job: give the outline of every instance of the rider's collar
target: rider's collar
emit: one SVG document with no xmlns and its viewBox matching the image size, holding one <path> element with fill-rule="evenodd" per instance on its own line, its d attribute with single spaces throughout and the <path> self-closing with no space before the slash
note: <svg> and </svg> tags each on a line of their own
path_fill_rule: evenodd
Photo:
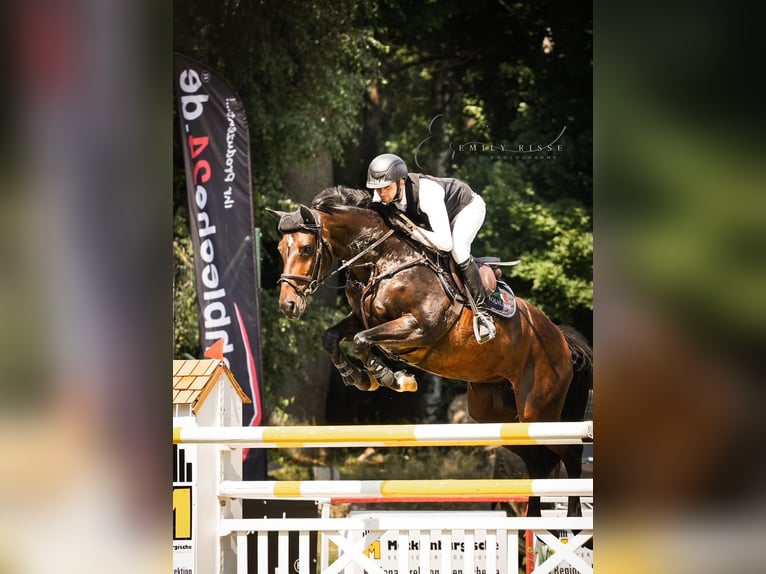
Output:
<svg viewBox="0 0 766 574">
<path fill-rule="evenodd" d="M 407 205 L 407 200 L 405 191 L 406 189 L 406 183 L 401 185 L 398 189 L 398 194 L 400 195 L 399 199 L 392 202 L 392 204 L 402 211 L 406 211 Z"/>
</svg>

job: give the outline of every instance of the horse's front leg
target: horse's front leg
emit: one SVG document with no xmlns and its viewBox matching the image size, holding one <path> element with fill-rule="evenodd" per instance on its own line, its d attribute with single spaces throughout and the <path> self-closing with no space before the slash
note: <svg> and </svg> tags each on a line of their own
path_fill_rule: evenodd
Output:
<svg viewBox="0 0 766 574">
<path fill-rule="evenodd" d="M 375 346 L 384 346 L 393 351 L 417 346 L 423 335 L 422 331 L 415 317 L 408 313 L 396 319 L 357 333 L 354 337 L 354 352 L 363 362 L 372 378 L 380 384 L 399 392 L 413 392 L 417 390 L 417 381 L 412 375 L 404 371 L 392 371 L 371 348 Z"/>
<path fill-rule="evenodd" d="M 340 343 L 344 340 L 349 340 L 362 328 L 362 324 L 352 312 L 337 324 L 325 331 L 322 338 L 323 346 L 330 356 L 333 364 L 339 372 L 345 385 L 354 386 L 361 390 L 368 391 L 373 391 L 380 387 L 378 383 L 370 378 L 367 373 L 363 372 L 353 364 L 349 358 L 340 348 Z"/>
</svg>

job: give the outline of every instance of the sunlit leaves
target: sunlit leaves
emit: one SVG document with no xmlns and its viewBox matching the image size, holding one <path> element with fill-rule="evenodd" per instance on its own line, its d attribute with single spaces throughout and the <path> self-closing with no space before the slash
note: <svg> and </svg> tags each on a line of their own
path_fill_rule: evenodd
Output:
<svg viewBox="0 0 766 574">
<path fill-rule="evenodd" d="M 192 241 L 185 228 L 189 224 L 180 211 L 174 218 L 173 256 L 174 262 L 173 301 L 174 357 L 196 358 L 199 353 L 199 334 Z"/>
</svg>

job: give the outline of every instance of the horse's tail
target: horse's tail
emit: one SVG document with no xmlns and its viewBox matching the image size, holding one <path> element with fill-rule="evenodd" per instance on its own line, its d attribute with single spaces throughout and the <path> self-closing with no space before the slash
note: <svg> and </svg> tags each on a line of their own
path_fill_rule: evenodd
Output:
<svg viewBox="0 0 766 574">
<path fill-rule="evenodd" d="M 593 378 L 593 356 L 592 349 L 583 335 L 571 326 L 560 325 L 559 328 L 563 334 L 570 350 L 573 369 L 573 378 L 568 391 L 561 417 L 561 421 L 583 421 L 588 401 Z"/>
</svg>

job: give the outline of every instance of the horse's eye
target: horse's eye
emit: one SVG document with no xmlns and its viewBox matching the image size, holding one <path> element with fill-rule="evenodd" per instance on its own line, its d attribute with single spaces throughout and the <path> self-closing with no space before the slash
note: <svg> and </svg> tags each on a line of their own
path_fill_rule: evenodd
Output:
<svg viewBox="0 0 766 574">
<path fill-rule="evenodd" d="M 307 246 L 303 246 L 301 250 L 301 254 L 304 256 L 309 256 L 312 254 L 313 250 L 313 246 L 311 245 L 305 245 Z"/>
</svg>

